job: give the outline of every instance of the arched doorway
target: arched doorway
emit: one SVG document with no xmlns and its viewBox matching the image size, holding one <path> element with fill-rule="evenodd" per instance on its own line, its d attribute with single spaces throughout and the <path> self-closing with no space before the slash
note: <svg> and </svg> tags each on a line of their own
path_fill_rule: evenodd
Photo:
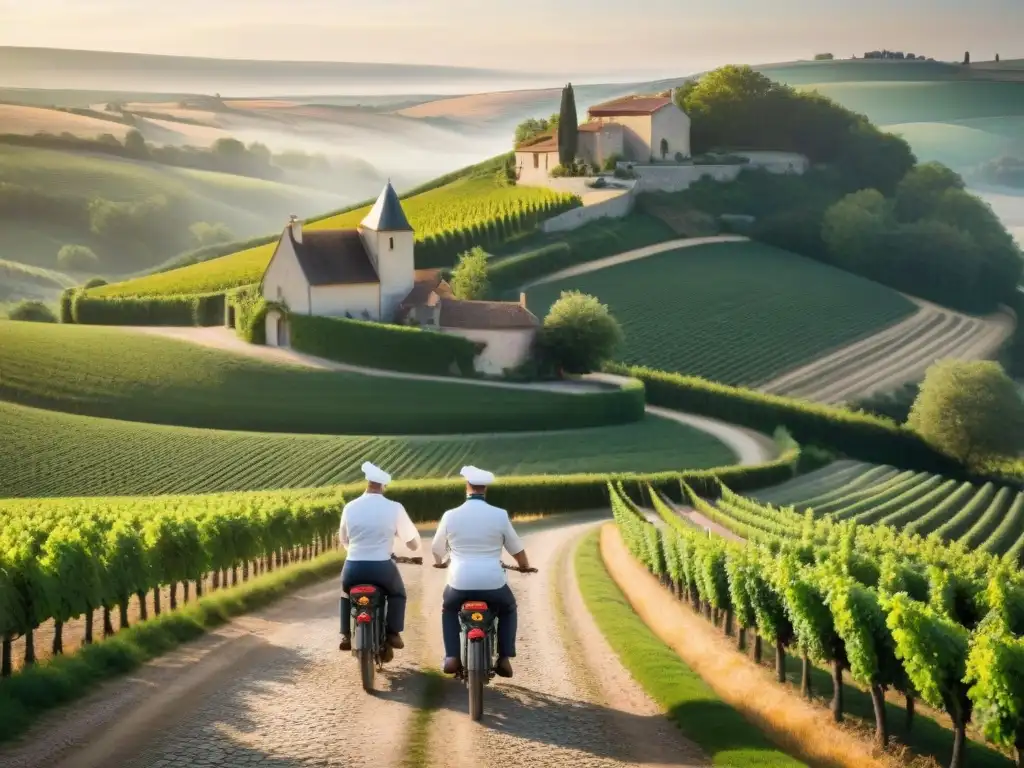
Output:
<svg viewBox="0 0 1024 768">
<path fill-rule="evenodd" d="M 280 347 L 290 347 L 289 328 L 287 318 L 283 314 L 278 316 L 277 321 L 277 345 Z"/>
</svg>

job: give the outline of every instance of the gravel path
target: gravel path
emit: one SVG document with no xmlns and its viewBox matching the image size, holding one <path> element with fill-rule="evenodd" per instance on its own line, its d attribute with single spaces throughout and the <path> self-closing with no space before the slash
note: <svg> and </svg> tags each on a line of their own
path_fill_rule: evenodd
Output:
<svg viewBox="0 0 1024 768">
<path fill-rule="evenodd" d="M 716 243 L 739 242 L 748 242 L 749 238 L 736 235 L 719 235 L 704 237 L 675 239 L 629 251 L 562 270 L 551 274 L 525 285 L 521 290 L 525 290 L 530 287 L 584 274 L 620 264 L 645 258 L 668 251 L 681 249 Z"/>
<path fill-rule="evenodd" d="M 353 658 L 338 651 L 337 582 L 332 580 L 304 590 L 274 607 L 240 619 L 130 675 L 102 687 L 86 701 L 46 718 L 24 743 L 0 752 L 3 768 L 97 768 L 114 765 L 135 768 L 206 765 L 293 768 L 309 766 L 402 766 L 411 716 L 422 695 L 422 664 L 434 666 L 441 660 L 440 603 L 446 572 L 427 567 L 401 566 L 410 598 L 406 632 L 407 646 L 379 679 L 377 696 L 362 692 Z M 536 575 L 509 574 L 519 605 L 520 641 L 515 678 L 490 685 L 485 694 L 485 721 L 476 724 L 468 719 L 466 690 L 460 682 L 444 680 L 442 709 L 434 714 L 430 740 L 434 766 L 490 765 L 581 766 L 693 766 L 706 764 L 699 751 L 679 734 L 631 679 L 592 624 L 571 575 L 569 553 L 580 536 L 608 513 L 585 513 L 520 525 L 532 561 L 542 570 Z"/>
<path fill-rule="evenodd" d="M 579 595 L 567 561 L 573 545 L 592 524 L 580 524 L 525 537 L 528 555 L 540 572 L 533 575 L 509 574 L 519 608 L 519 636 L 514 679 L 497 680 L 485 690 L 484 720 L 475 724 L 467 717 L 468 697 L 464 684 L 447 680 L 441 704 L 433 725 L 431 747 L 433 768 L 459 768 L 470 765 L 501 767 L 527 765 L 539 768 L 578 768 L 604 766 L 691 766 L 707 764 L 698 751 L 677 732 L 633 681 L 593 625 Z M 436 628 L 428 638 L 434 658 L 439 661 L 444 652 L 440 640 L 438 610 L 446 572 L 430 568 L 425 591 L 437 597 L 425 603 L 426 617 Z"/>
</svg>

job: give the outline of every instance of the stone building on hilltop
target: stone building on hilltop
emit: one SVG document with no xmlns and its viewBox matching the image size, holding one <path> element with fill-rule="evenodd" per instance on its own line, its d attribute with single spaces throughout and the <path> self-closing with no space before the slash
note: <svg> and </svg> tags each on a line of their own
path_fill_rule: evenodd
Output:
<svg viewBox="0 0 1024 768">
<path fill-rule="evenodd" d="M 629 96 L 589 107 L 587 121 L 578 126 L 578 156 L 587 163 L 601 167 L 611 156 L 618 156 L 624 161 L 644 164 L 654 162 L 675 162 L 680 158 L 688 159 L 691 154 L 690 133 L 691 125 L 689 116 L 668 96 Z M 543 179 L 559 164 L 557 137 L 551 132 L 526 141 L 515 149 L 516 167 L 520 180 L 526 183 Z"/>
<path fill-rule="evenodd" d="M 524 294 L 519 302 L 463 301 L 456 298 L 439 270 L 415 270 L 414 233 L 395 191 L 389 182 L 356 230 L 307 230 L 294 215 L 283 231 L 261 281 L 263 299 L 286 306 L 289 313 L 417 325 L 429 330 L 457 335 L 486 344 L 476 361 L 477 371 L 488 374 L 501 374 L 505 368 L 515 368 L 527 359 L 540 322 L 526 307 Z M 267 345 L 289 347 L 288 314 L 273 310 L 267 315 L 266 336 Z"/>
</svg>

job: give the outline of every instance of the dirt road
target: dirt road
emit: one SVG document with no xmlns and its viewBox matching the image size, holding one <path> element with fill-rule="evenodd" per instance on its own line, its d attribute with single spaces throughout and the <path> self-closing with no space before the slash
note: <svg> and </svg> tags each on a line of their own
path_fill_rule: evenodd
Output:
<svg viewBox="0 0 1024 768">
<path fill-rule="evenodd" d="M 402 566 L 410 599 L 406 630 L 407 646 L 378 681 L 379 694 L 370 697 L 361 690 L 353 658 L 338 651 L 338 586 L 334 580 L 306 589 L 272 608 L 244 618 L 126 678 L 103 687 L 88 700 L 43 721 L 25 744 L 0 752 L 0 763 L 6 768 L 90 768 L 115 765 L 130 768 L 167 768 L 171 766 L 402 766 L 411 718 L 422 696 L 423 668 L 441 662 L 440 603 L 446 572 L 426 567 Z M 706 763 L 633 683 L 591 623 L 567 567 L 572 546 L 600 515 L 588 514 L 522 525 L 528 552 L 541 573 L 529 576 L 509 574 L 519 604 L 520 642 L 515 679 L 498 682 L 485 693 L 485 721 L 476 725 L 468 719 L 465 687 L 446 679 L 441 710 L 434 714 L 429 742 L 432 766 L 486 765 L 587 766 L 692 766 Z"/>
</svg>

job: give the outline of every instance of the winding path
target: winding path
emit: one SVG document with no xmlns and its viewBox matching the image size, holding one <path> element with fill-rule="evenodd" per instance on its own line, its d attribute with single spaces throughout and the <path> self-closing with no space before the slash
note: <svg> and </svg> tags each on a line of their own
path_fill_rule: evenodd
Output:
<svg viewBox="0 0 1024 768">
<path fill-rule="evenodd" d="M 189 327 L 123 327 L 125 331 L 155 335 L 278 363 L 323 370 L 417 381 L 437 381 L 459 386 L 479 386 L 525 390 L 541 390 L 575 394 L 585 394 L 625 383 L 627 378 L 608 374 L 591 374 L 573 381 L 534 383 L 521 383 L 458 378 L 417 374 L 355 366 L 309 355 L 290 349 L 250 344 L 238 338 L 233 331 L 220 327 L 197 328 Z M 776 444 L 766 436 L 725 422 L 647 405 L 645 410 L 649 415 L 674 421 L 705 432 L 725 443 L 735 453 L 738 463 L 744 465 L 760 464 L 773 458 L 777 452 Z"/>
<path fill-rule="evenodd" d="M 401 766 L 405 757 L 408 733 L 425 685 L 424 667 L 436 668 L 442 653 L 439 612 L 445 572 L 426 567 L 402 566 L 410 599 L 406 632 L 407 646 L 378 680 L 376 696 L 362 692 L 354 659 L 338 650 L 338 584 L 333 579 L 304 590 L 269 609 L 242 618 L 126 677 L 101 687 L 91 698 L 43 720 L 22 745 L 0 752 L 0 763 L 7 768 L 65 768 L 204 766 L 294 768 L 301 766 Z M 573 543 L 608 513 L 588 513 L 520 525 L 531 561 L 541 569 L 535 576 L 509 575 L 519 606 L 519 652 L 512 681 L 499 680 L 485 692 L 485 721 L 476 724 L 468 719 L 466 688 L 453 680 L 444 680 L 439 712 L 434 713 L 428 736 L 430 765 L 440 768 L 468 765 L 491 766 L 533 765 L 539 768 L 578 768 L 582 766 L 695 766 L 708 764 L 696 747 L 684 740 L 633 681 L 592 623 L 576 587 L 569 557 Z"/>
</svg>

